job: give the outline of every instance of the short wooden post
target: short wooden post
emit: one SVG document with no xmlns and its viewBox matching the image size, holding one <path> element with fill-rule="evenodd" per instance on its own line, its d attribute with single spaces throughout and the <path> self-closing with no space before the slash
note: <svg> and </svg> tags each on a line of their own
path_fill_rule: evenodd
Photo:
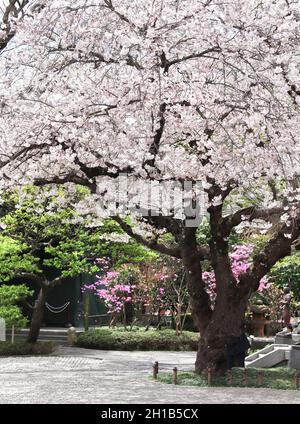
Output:
<svg viewBox="0 0 300 424">
<path fill-rule="evenodd" d="M 89 330 L 89 321 L 90 301 L 90 297 L 88 292 L 85 292 L 83 298 L 83 312 L 84 330 L 85 332 Z"/>
<path fill-rule="evenodd" d="M 258 374 L 257 378 L 257 382 L 258 386 L 262 386 L 263 384 L 264 377 L 264 373 L 263 371 L 259 371 Z"/>
<path fill-rule="evenodd" d="M 174 367 L 173 370 L 173 384 L 176 385 L 177 385 L 177 367 Z"/>
<path fill-rule="evenodd" d="M 15 334 L 15 327 L 16 326 L 12 325 L 11 334 L 11 343 L 14 344 Z"/>
<path fill-rule="evenodd" d="M 243 385 L 246 386 L 248 385 L 248 375 L 247 370 L 245 367 L 243 370 Z"/>
<path fill-rule="evenodd" d="M 156 361 L 153 366 L 153 378 L 156 379 L 157 379 L 159 364 L 158 366 L 158 361 Z"/>
<path fill-rule="evenodd" d="M 297 372 L 294 376 L 294 385 L 296 390 L 300 389 L 299 388 L 299 375 Z"/>
<path fill-rule="evenodd" d="M 233 385 L 232 384 L 232 371 L 229 369 L 227 372 L 226 379 L 228 387 L 229 386 Z"/>
<path fill-rule="evenodd" d="M 207 380 L 208 386 L 211 386 L 212 384 L 212 370 L 213 369 L 209 368 L 207 370 Z"/>
</svg>

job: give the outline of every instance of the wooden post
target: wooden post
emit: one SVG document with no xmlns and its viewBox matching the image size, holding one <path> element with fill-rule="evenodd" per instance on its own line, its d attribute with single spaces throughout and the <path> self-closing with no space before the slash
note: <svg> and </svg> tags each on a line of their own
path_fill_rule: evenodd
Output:
<svg viewBox="0 0 300 424">
<path fill-rule="evenodd" d="M 263 371 L 259 371 L 258 373 L 257 380 L 258 386 L 262 386 L 263 384 L 264 377 L 264 373 Z"/>
<path fill-rule="evenodd" d="M 246 386 L 248 385 L 248 375 L 247 370 L 245 367 L 243 370 L 243 385 Z"/>
<path fill-rule="evenodd" d="M 86 292 L 83 297 L 83 312 L 84 330 L 85 332 L 89 330 L 89 319 L 90 303 L 90 299 L 89 294 L 90 293 Z"/>
<path fill-rule="evenodd" d="M 177 367 L 174 367 L 173 370 L 173 384 L 177 385 Z"/>
<path fill-rule="evenodd" d="M 297 372 L 294 376 L 294 385 L 296 390 L 300 389 L 299 388 L 299 375 Z"/>
<path fill-rule="evenodd" d="M 232 385 L 232 371 L 229 369 L 227 372 L 226 381 L 227 379 L 227 385 L 230 386 Z"/>
<path fill-rule="evenodd" d="M 157 379 L 158 371 L 158 361 L 156 361 L 153 366 L 153 378 L 156 379 Z"/>
<path fill-rule="evenodd" d="M 15 332 L 15 327 L 16 326 L 12 325 L 11 334 L 11 343 L 14 344 Z"/>
<path fill-rule="evenodd" d="M 208 386 L 211 386 L 212 382 L 212 370 L 213 369 L 209 368 L 207 370 L 207 380 Z"/>
</svg>

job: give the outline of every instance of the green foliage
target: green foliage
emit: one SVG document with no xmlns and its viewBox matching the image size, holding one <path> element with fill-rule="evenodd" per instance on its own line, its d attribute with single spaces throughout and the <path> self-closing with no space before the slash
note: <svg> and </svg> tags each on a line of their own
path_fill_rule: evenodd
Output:
<svg viewBox="0 0 300 424">
<path fill-rule="evenodd" d="M 22 271 L 27 272 L 31 272 L 38 273 L 39 271 L 38 258 L 34 257 L 28 250 L 28 246 L 24 243 L 20 242 L 19 240 L 15 240 L 7 236 L 0 235 L 0 282 L 7 281 L 11 280 L 15 274 Z"/>
<path fill-rule="evenodd" d="M 0 305 L 3 306 L 9 306 L 23 301 L 27 298 L 31 296 L 32 296 L 33 292 L 26 287 L 27 286 L 23 284 L 21 285 L 1 285 L 0 288 Z"/>
<path fill-rule="evenodd" d="M 229 236 L 229 247 L 232 248 L 236 245 L 243 244 L 244 242 L 243 235 L 239 233 L 233 228 Z"/>
<path fill-rule="evenodd" d="M 282 289 L 274 284 L 269 283 L 267 289 L 260 292 L 258 290 L 251 295 L 249 305 L 251 310 L 251 306 L 257 305 L 257 301 L 261 301 L 263 305 L 267 306 L 268 310 L 267 315 L 270 320 L 270 329 L 272 334 L 276 334 L 282 327 L 281 323 L 282 317 L 282 302 L 284 297 L 284 293 Z"/>
<path fill-rule="evenodd" d="M 209 245 L 210 235 L 210 225 L 208 217 L 204 217 L 200 225 L 197 230 L 196 236 L 197 238 L 197 242 L 202 246 L 207 246 Z M 237 232 L 233 229 L 229 237 L 229 246 L 231 247 L 237 244 L 241 244 L 243 243 L 243 239 L 242 235 Z"/>
<path fill-rule="evenodd" d="M 24 285 L 14 286 L 16 285 L 2 285 L 0 288 L 0 317 L 5 319 L 6 327 L 10 329 L 13 325 L 17 328 L 22 328 L 26 326 L 28 320 L 23 316 L 20 308 L 17 304 L 23 301 L 28 297 L 30 297 L 34 292 L 30 290 Z"/>
<path fill-rule="evenodd" d="M 136 267 L 131 265 L 131 266 L 122 267 L 119 272 L 119 275 L 117 279 L 117 282 L 121 284 L 125 284 L 132 285 L 137 284 L 141 276 L 139 269 Z"/>
<path fill-rule="evenodd" d="M 292 291 L 296 300 L 300 301 L 300 253 L 297 253 L 291 256 L 288 256 L 282 259 L 275 264 L 269 273 L 269 277 L 271 281 L 273 281 L 275 285 L 282 288 L 284 285 L 288 285 Z"/>
<path fill-rule="evenodd" d="M 109 350 L 172 350 L 179 351 L 192 350 L 197 351 L 197 349 L 199 338 L 199 334 L 191 332 L 184 332 L 179 336 L 177 336 L 175 331 L 167 329 L 158 331 L 159 330 L 150 330 L 146 331 L 143 329 L 128 331 L 114 330 L 107 328 L 102 329 L 97 329 L 86 332 L 79 335 L 77 341 L 77 346 L 87 348 Z"/>
<path fill-rule="evenodd" d="M 110 241 L 109 248 L 109 254 L 115 264 L 115 268 L 117 268 L 123 264 L 131 263 L 132 264 L 138 264 L 145 261 L 151 261 L 155 260 L 158 256 L 156 253 L 146 248 L 130 239 L 127 243 L 118 242 L 111 243 Z"/>
<path fill-rule="evenodd" d="M 57 346 L 54 342 L 50 341 L 44 342 L 38 342 L 34 344 L 23 342 L 18 341 L 13 344 L 9 342 L 0 342 L 0 356 L 9 356 L 32 355 L 46 355 L 51 353 L 55 350 Z"/>
<path fill-rule="evenodd" d="M 86 188 L 76 186 L 71 193 L 62 187 L 54 189 L 40 189 L 29 186 L 21 190 L 3 194 L 2 199 L 2 208 L 5 212 L 0 221 L 3 235 L 0 239 L 0 281 L 8 281 L 19 272 L 42 273 L 45 267 L 54 267 L 60 271 L 62 277 L 71 277 L 83 273 L 96 273 L 99 269 L 95 266 L 94 259 L 105 256 L 110 257 L 116 266 L 126 262 L 133 262 L 138 263 L 143 260 L 154 258 L 153 253 L 133 241 L 123 242 L 124 232 L 114 220 L 108 219 L 100 223 L 94 216 L 82 216 L 76 210 L 73 204 L 84 199 L 88 192 Z M 110 240 L 113 234 L 114 239 Z"/>
<path fill-rule="evenodd" d="M 28 322 L 27 318 L 23 316 L 19 307 L 15 306 L 0 306 L 0 317 L 4 319 L 5 320 L 6 328 L 12 328 L 10 327 L 14 326 L 17 328 L 25 328 Z"/>
<path fill-rule="evenodd" d="M 253 234 L 252 236 L 246 239 L 245 238 L 245 243 L 248 244 L 254 244 L 254 248 L 253 252 L 251 256 L 253 257 L 262 251 L 268 243 L 270 239 L 270 235 L 258 234 Z"/>
<path fill-rule="evenodd" d="M 208 246 L 210 238 L 210 226 L 209 219 L 205 217 L 204 217 L 200 225 L 197 229 L 196 238 L 197 236 L 197 242 L 202 246 Z"/>
</svg>

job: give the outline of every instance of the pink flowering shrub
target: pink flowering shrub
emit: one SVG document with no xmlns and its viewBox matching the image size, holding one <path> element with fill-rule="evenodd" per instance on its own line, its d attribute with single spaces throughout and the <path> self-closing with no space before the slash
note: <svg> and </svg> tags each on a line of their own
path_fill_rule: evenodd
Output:
<svg viewBox="0 0 300 424">
<path fill-rule="evenodd" d="M 255 246 L 252 243 L 247 245 L 236 245 L 230 255 L 232 273 L 237 282 L 239 282 L 241 275 L 248 271 L 251 265 L 251 260 L 250 258 L 253 252 Z M 216 282 L 214 272 L 209 272 L 205 271 L 207 272 L 203 272 L 202 277 L 206 285 L 206 289 L 210 297 L 213 306 L 216 298 Z M 258 291 L 261 292 L 267 288 L 267 278 L 265 275 L 260 281 Z"/>
<path fill-rule="evenodd" d="M 109 271 L 105 277 L 98 280 L 97 285 L 104 288 L 96 288 L 95 293 L 102 299 L 103 299 L 110 313 L 118 313 L 122 311 L 126 302 L 132 301 L 132 292 L 135 286 L 130 284 L 118 283 L 118 279 L 120 275 L 120 272 Z"/>
<path fill-rule="evenodd" d="M 188 298 L 185 277 L 182 273 L 181 263 L 172 261 L 167 262 L 163 260 L 141 264 L 139 269 L 128 265 L 118 270 L 107 270 L 107 263 L 99 260 L 98 262 L 103 274 L 98 276 L 96 281 L 92 284 L 83 285 L 82 292 L 88 291 L 99 297 L 105 304 L 111 317 L 110 325 L 115 325 L 118 320 L 123 322 L 125 328 L 127 321 L 131 322 L 129 314 L 137 316 L 139 311 L 142 314 L 147 313 L 151 322 L 151 317 L 157 317 L 157 324 L 158 326 L 162 315 L 172 315 L 178 329 L 178 333 L 182 331 L 183 325 L 184 317 L 188 309 Z"/>
<path fill-rule="evenodd" d="M 108 313 L 111 314 L 111 320 L 110 325 L 114 325 L 120 316 L 122 317 L 123 323 L 126 327 L 126 304 L 133 302 L 134 290 L 137 286 L 133 284 L 134 276 L 128 267 L 125 267 L 118 271 L 106 271 L 103 276 L 97 276 L 97 280 L 92 284 L 84 285 L 82 289 L 83 292 L 90 291 L 103 300 L 108 309 Z"/>
<path fill-rule="evenodd" d="M 167 315 L 171 316 L 175 325 L 177 335 L 181 334 L 189 307 L 189 300 L 186 283 L 185 274 L 183 271 L 181 262 L 175 259 L 167 259 L 159 260 L 152 263 L 147 263 L 142 266 L 142 279 L 139 283 L 138 290 L 141 304 L 146 310 L 150 317 L 157 316 L 157 326 L 159 327 L 161 317 Z"/>
</svg>

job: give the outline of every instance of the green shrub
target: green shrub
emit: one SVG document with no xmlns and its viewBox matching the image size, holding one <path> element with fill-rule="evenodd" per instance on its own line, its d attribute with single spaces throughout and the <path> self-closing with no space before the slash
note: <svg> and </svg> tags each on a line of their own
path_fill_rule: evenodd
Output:
<svg viewBox="0 0 300 424">
<path fill-rule="evenodd" d="M 131 331 L 127 331 L 108 329 L 93 329 L 79 335 L 77 341 L 77 346 L 94 349 L 109 350 L 168 350 L 183 351 L 192 350 L 196 351 L 198 346 L 199 334 L 192 332 L 183 332 L 183 335 L 177 336 L 174 330 L 164 329 L 166 330 L 152 330 L 146 331 L 143 329 Z"/>
<path fill-rule="evenodd" d="M 33 291 L 29 289 L 26 285 L 22 284 L 23 285 L 0 285 L 0 317 L 5 320 L 6 328 L 10 328 L 13 326 L 16 328 L 24 328 L 28 322 L 28 320 L 22 313 L 19 303 L 23 302 L 28 297 L 32 296 Z M 1 258 L 1 250 L 3 247 L 0 242 L 0 260 Z M 1 242 L 1 236 L 0 239 Z"/>
<path fill-rule="evenodd" d="M 269 272 L 269 277 L 271 281 L 275 283 L 276 286 L 283 288 L 286 284 L 292 290 L 296 300 L 300 302 L 300 287 L 299 283 L 300 273 L 300 251 L 294 254 L 286 257 L 277 262 Z"/>
<path fill-rule="evenodd" d="M 38 342 L 34 344 L 29 343 L 25 342 L 16 342 L 12 344 L 11 342 L 0 342 L 0 356 L 8 356 L 31 355 L 41 355 L 48 354 L 52 353 L 55 349 L 57 345 L 51 341 L 45 342 Z"/>
</svg>

